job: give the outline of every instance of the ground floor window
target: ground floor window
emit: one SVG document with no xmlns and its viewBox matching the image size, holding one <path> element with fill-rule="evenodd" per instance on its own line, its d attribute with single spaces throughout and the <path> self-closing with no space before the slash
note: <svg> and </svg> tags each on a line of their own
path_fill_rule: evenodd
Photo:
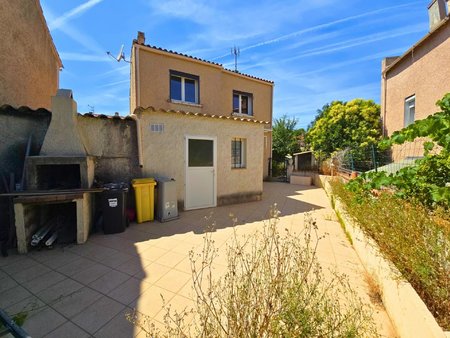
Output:
<svg viewBox="0 0 450 338">
<path fill-rule="evenodd" d="M 231 164 L 232 168 L 245 168 L 246 166 L 246 140 L 242 138 L 233 138 L 231 144 Z"/>
</svg>

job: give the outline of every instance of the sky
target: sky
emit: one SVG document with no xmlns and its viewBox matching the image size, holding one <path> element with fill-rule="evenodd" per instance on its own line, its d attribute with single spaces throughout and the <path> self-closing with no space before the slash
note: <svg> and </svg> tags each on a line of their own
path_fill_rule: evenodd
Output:
<svg viewBox="0 0 450 338">
<path fill-rule="evenodd" d="M 398 0 L 367 1 L 363 0 L 282 0 L 277 1 L 197 0 L 41 0 L 42 7 L 55 44 L 64 66 L 60 74 L 60 88 L 72 89 L 80 112 L 94 111 L 95 113 L 113 115 L 116 111 L 123 115 L 129 114 L 129 64 L 123 61 L 119 63 L 107 55 L 107 50 L 116 56 L 123 44 L 127 61 L 130 56 L 132 40 L 137 37 L 137 31 L 145 31 L 146 43 L 223 64 L 225 68 L 234 69 L 234 58 L 231 54 L 231 47 L 239 47 L 238 71 L 275 82 L 273 112 L 274 120 L 284 115 L 298 120 L 297 127 L 305 128 L 313 120 L 317 110 L 333 100 L 347 101 L 356 98 L 370 99 L 380 103 L 381 63 L 383 57 L 401 55 L 428 32 L 427 0 L 414 1 Z"/>
</svg>

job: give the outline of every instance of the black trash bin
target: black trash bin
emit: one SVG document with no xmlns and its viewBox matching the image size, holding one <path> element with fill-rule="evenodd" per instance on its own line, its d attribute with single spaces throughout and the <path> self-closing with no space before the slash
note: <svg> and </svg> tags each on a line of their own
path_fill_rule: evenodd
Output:
<svg viewBox="0 0 450 338">
<path fill-rule="evenodd" d="M 102 194 L 103 230 L 105 234 L 111 234 L 124 232 L 128 223 L 126 211 L 126 205 L 128 189 L 128 185 L 124 183 L 110 183 L 103 186 L 104 190 Z"/>
</svg>

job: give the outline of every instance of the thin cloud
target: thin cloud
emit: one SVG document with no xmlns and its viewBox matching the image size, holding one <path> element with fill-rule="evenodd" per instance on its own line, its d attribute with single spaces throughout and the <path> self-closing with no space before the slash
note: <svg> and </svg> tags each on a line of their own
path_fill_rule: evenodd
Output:
<svg viewBox="0 0 450 338">
<path fill-rule="evenodd" d="M 78 53 L 70 52 L 59 52 L 59 54 L 62 60 L 66 61 L 70 61 L 91 62 L 109 62 L 111 61 L 109 57 L 105 54 L 104 56 L 102 55 L 95 55 Z"/>
<path fill-rule="evenodd" d="M 316 31 L 343 23 L 371 16 L 396 9 L 407 7 L 411 7 L 411 5 L 420 3 L 420 2 L 411 3 L 393 6 L 380 9 L 360 14 L 351 16 L 333 21 L 326 23 L 317 25 L 284 35 L 280 36 L 276 38 L 264 41 L 242 48 L 241 47 L 241 51 L 244 51 L 280 42 L 298 37 L 307 33 Z M 229 56 L 229 54 L 225 54 L 211 59 L 213 61 Z"/>
<path fill-rule="evenodd" d="M 358 38 L 346 40 L 342 42 L 329 44 L 321 47 L 308 50 L 302 53 L 289 58 L 278 59 L 273 61 L 268 61 L 254 64 L 244 68 L 243 70 L 247 71 L 250 69 L 269 65 L 275 63 L 283 63 L 292 61 L 307 57 L 323 55 L 347 49 L 385 40 L 407 35 L 423 31 L 423 25 L 419 24 L 407 26 L 401 29 L 397 29 Z"/>
<path fill-rule="evenodd" d="M 61 16 L 51 21 L 48 25 L 50 30 L 58 29 L 71 19 L 81 15 L 82 14 L 103 1 L 104 0 L 90 0 L 86 2 L 65 13 Z"/>
</svg>

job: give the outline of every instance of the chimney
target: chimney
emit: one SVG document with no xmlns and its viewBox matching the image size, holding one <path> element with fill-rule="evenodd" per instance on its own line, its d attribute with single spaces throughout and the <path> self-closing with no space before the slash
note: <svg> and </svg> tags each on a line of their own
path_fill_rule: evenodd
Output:
<svg viewBox="0 0 450 338">
<path fill-rule="evenodd" d="M 144 32 L 138 31 L 137 42 L 139 44 L 144 45 L 145 43 L 145 34 Z"/>
<path fill-rule="evenodd" d="M 78 130 L 77 121 L 77 104 L 73 99 L 72 91 L 67 89 L 58 89 L 56 96 L 51 97 L 52 116 L 49 128 L 47 131 L 40 154 L 46 156 L 86 156 L 86 151 L 80 134 Z"/>
<path fill-rule="evenodd" d="M 429 17 L 429 24 L 430 32 L 434 30 L 441 22 L 446 16 L 446 3 L 445 5 L 446 0 L 433 0 L 428 7 Z"/>
</svg>

